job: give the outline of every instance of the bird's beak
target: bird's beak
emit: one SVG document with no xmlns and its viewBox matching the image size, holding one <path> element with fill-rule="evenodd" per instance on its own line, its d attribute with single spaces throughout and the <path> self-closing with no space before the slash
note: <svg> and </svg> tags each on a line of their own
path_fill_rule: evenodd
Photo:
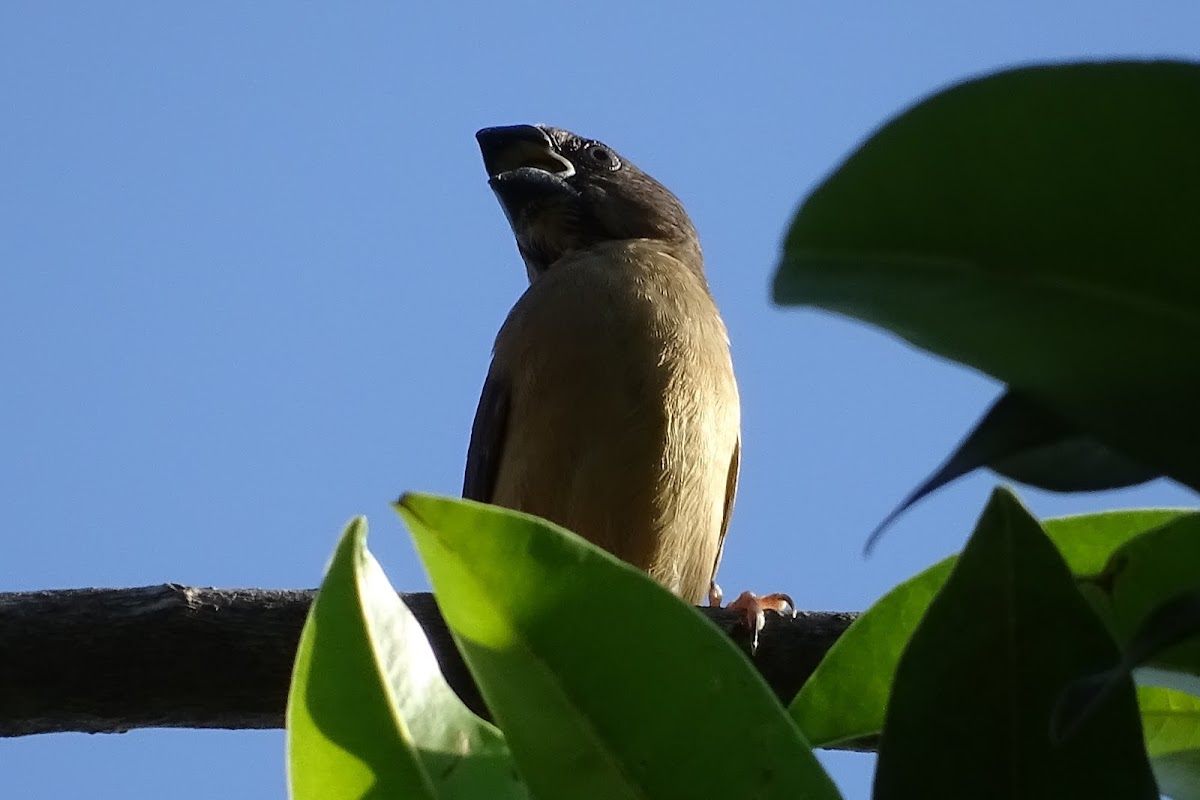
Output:
<svg viewBox="0 0 1200 800">
<path fill-rule="evenodd" d="M 574 166 L 565 158 L 557 153 L 549 136 L 541 127 L 529 125 L 484 128 L 477 132 L 476 136 L 489 177 L 494 182 L 509 173 L 519 170 L 536 170 L 563 180 L 575 174 Z"/>
</svg>

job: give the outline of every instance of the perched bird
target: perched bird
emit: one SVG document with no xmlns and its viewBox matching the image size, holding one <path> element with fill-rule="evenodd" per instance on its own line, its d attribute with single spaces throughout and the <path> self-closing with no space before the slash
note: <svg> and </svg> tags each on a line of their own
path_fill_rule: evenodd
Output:
<svg viewBox="0 0 1200 800">
<path fill-rule="evenodd" d="M 491 185 L 510 223 L 531 283 L 500 328 L 472 431 L 464 483 L 464 497 L 531 513 L 558 523 L 641 569 L 687 602 L 721 603 L 715 579 L 737 487 L 740 443 L 740 406 L 726 328 L 708 288 L 697 234 L 681 203 L 670 191 L 603 143 L 544 125 L 485 128 L 476 134 Z"/>
</svg>

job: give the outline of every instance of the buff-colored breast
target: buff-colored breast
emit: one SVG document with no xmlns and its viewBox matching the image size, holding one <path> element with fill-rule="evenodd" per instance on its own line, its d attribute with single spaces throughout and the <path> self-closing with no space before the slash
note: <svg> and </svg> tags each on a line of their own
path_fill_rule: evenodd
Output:
<svg viewBox="0 0 1200 800">
<path fill-rule="evenodd" d="M 689 602 L 700 602 L 712 579 L 727 503 L 731 464 L 740 433 L 739 403 L 725 328 L 701 276 L 650 241 L 612 242 L 560 261 L 531 285 L 513 310 L 497 338 L 494 363 L 510 388 L 508 424 L 492 502 L 553 520 L 638 567 Z"/>
</svg>

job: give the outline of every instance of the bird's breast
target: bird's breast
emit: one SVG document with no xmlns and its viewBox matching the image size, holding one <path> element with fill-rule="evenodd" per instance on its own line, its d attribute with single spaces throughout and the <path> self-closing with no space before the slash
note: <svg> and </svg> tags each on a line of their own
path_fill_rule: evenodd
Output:
<svg viewBox="0 0 1200 800">
<path fill-rule="evenodd" d="M 739 428 L 738 398 L 724 325 L 700 275 L 673 258 L 650 251 L 615 248 L 557 264 L 534 282 L 516 305 L 498 336 L 494 360 L 503 367 L 511 393 L 507 441 L 498 471 L 494 502 L 555 520 L 652 575 L 689 600 L 697 601 L 707 589 L 720 533 L 728 471 Z"/>
</svg>

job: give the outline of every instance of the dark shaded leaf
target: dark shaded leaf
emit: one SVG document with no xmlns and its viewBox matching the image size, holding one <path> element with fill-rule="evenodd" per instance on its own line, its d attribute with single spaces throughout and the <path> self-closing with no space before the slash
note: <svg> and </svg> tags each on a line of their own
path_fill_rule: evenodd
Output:
<svg viewBox="0 0 1200 800">
<path fill-rule="evenodd" d="M 817 746 L 829 746 L 880 734 L 897 663 L 908 640 L 956 562 L 957 556 L 946 559 L 892 589 L 854 622 L 829 651 L 788 708 L 810 742 Z M 1152 509 L 1119 511 L 1046 520 L 1042 525 L 1075 575 L 1093 575 L 1102 571 L 1114 552 L 1127 542 L 1182 516 L 1184 511 Z M 1098 596 L 1097 602 L 1107 602 L 1106 596 Z"/>
<path fill-rule="evenodd" d="M 1112 660 L 1108 669 L 1084 677 L 1065 694 L 1059 721 L 1062 735 L 1069 735 L 1086 721 L 1087 714 L 1104 702 L 1111 685 L 1135 669 L 1139 681 L 1200 694 L 1200 583 L 1200 512 L 1182 516 L 1126 543 L 1111 555 L 1103 570 L 1090 577 L 1084 585 L 1123 647 L 1122 658 Z"/>
<path fill-rule="evenodd" d="M 864 550 L 869 553 L 888 526 L 908 509 L 942 487 L 978 468 L 985 467 L 1014 480 L 1052 491 L 1098 491 L 1130 486 L 1145 482 L 1158 476 L 1112 451 L 1036 401 L 1018 392 L 1005 391 L 946 461 L 929 477 L 906 497 L 869 535 Z"/>
<path fill-rule="evenodd" d="M 1104 626 L 1079 593 L 1065 562 L 1036 522 L 1011 493 L 999 488 L 993 495 L 963 553 L 913 635 L 900 660 L 886 715 L 875 783 L 875 800 L 921 797 L 933 800 L 984 797 L 1059 800 L 1066 797 L 1158 798 L 1158 793 L 1143 746 L 1133 683 L 1127 678 L 1090 726 L 1070 741 L 1057 745 L 1050 738 L 1050 720 L 1057 696 L 1072 678 L 1116 656 L 1116 647 Z"/>
<path fill-rule="evenodd" d="M 1163 652 L 1200 635 L 1200 587 L 1174 596 L 1155 609 L 1132 636 L 1119 663 L 1114 668 L 1080 678 L 1064 692 L 1055 720 L 1055 734 L 1061 738 L 1072 737 L 1107 700 L 1114 687 L 1121 685 L 1139 665 L 1150 663 L 1162 656 Z M 1192 692 L 1200 689 L 1200 665 L 1184 656 L 1185 664 L 1174 663 L 1174 670 L 1160 668 L 1154 673 L 1161 678 L 1173 671 L 1181 674 L 1164 679 L 1177 686 L 1183 685 Z"/>
<path fill-rule="evenodd" d="M 1200 643 L 1171 647 L 1169 643 L 1185 636 L 1192 623 L 1193 612 L 1187 609 L 1200 585 L 1200 513 L 1191 512 L 1126 543 L 1111 555 L 1103 570 L 1088 581 L 1110 607 L 1106 615 L 1131 664 L 1143 664 L 1164 669 L 1177 669 L 1190 675 L 1200 675 Z"/>
<path fill-rule="evenodd" d="M 929 98 L 882 127 L 805 201 L 789 232 L 774 287 L 777 301 L 815 305 L 884 327 L 919 347 L 975 367 L 1023 393 L 1134 462 L 1200 488 L 1200 414 L 1195 413 L 1194 392 L 1200 381 L 1200 149 L 1200 64 L 1173 62 L 1116 62 L 1021 68 L 960 84 Z"/>
</svg>

